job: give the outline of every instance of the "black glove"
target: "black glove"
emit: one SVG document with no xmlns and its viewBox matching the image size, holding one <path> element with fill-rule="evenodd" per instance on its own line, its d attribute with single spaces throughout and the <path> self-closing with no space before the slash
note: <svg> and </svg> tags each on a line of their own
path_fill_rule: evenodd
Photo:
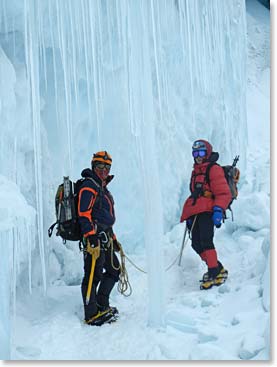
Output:
<svg viewBox="0 0 277 367">
<path fill-rule="evenodd" d="M 98 246 L 99 244 L 99 240 L 97 235 L 90 235 L 86 238 L 87 242 L 88 243 L 89 243 L 92 248 L 94 248 Z"/>
</svg>

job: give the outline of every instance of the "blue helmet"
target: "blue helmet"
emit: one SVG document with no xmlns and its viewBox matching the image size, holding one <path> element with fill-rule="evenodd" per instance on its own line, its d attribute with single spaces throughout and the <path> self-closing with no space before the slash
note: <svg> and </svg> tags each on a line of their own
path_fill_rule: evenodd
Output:
<svg viewBox="0 0 277 367">
<path fill-rule="evenodd" d="M 207 150 L 207 148 L 205 142 L 202 140 L 197 140 L 193 143 L 192 148 L 193 151 L 203 150 Z"/>
</svg>

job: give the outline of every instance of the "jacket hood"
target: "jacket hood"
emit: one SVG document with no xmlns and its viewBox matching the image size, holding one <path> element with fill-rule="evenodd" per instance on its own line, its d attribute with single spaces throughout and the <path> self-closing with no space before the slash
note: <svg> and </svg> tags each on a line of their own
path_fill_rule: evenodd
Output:
<svg viewBox="0 0 277 367">
<path fill-rule="evenodd" d="M 217 161 L 219 158 L 219 153 L 217 152 L 211 152 L 211 154 L 209 158 L 209 162 L 217 162 Z"/>
<path fill-rule="evenodd" d="M 93 177 L 94 175 L 93 176 L 93 171 L 89 168 L 85 168 L 87 169 L 82 170 L 81 175 L 83 178 L 89 177 Z"/>
</svg>

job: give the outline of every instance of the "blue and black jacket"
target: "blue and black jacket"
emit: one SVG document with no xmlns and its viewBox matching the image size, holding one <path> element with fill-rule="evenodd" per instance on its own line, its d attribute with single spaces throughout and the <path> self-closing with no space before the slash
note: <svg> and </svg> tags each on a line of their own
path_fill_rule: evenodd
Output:
<svg viewBox="0 0 277 367">
<path fill-rule="evenodd" d="M 115 222 L 114 201 L 112 195 L 107 189 L 107 185 L 115 176 L 109 175 L 105 183 L 101 181 L 101 179 L 90 169 L 88 168 L 83 170 L 81 174 L 85 179 L 81 185 L 79 190 L 78 211 L 78 215 L 81 232 L 84 237 L 98 233 L 101 231 L 112 231 L 112 227 Z"/>
</svg>

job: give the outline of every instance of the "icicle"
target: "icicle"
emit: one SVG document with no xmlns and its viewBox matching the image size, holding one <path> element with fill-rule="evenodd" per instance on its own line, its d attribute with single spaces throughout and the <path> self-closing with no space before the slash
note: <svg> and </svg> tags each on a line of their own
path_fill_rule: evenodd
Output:
<svg viewBox="0 0 277 367">
<path fill-rule="evenodd" d="M 190 78 L 191 96 L 191 100 L 192 118 L 192 122 L 194 126 L 196 122 L 195 119 L 195 102 L 194 81 L 194 71 L 192 55 L 192 48 L 191 41 L 192 43 L 191 30 L 191 23 L 190 23 L 192 20 L 189 14 L 189 7 L 188 0 L 185 0 L 186 12 L 187 33 L 188 41 L 188 54 L 189 64 Z"/>
<path fill-rule="evenodd" d="M 1 260 L 2 258 L 0 269 L 0 292 L 1 296 L 0 309 L 0 340 L 1 358 L 7 360 L 11 359 L 11 344 L 12 316 L 12 312 L 14 308 L 11 300 L 13 279 L 12 278 L 12 260 L 11 262 L 12 247 L 8 246 L 12 244 L 12 234 L 10 229 L 6 231 L 0 231 L 0 244 Z"/>
<path fill-rule="evenodd" d="M 8 27 L 7 14 L 6 5 L 6 1 L 1 1 L 2 7 L 0 15 L 1 14 L 2 14 L 1 21 L 3 25 L 3 29 L 2 31 L 6 36 L 6 42 L 8 39 Z"/>
<path fill-rule="evenodd" d="M 154 7 L 153 0 L 151 0 L 151 14 L 152 26 L 154 45 L 154 49 L 155 67 L 157 83 L 158 95 L 159 104 L 159 108 L 161 123 L 163 123 L 162 103 L 161 98 L 161 91 L 160 78 L 160 74 L 158 62 L 159 55 L 158 54 L 156 27 L 157 27 L 156 24 L 154 11 Z M 158 20 L 159 22 L 159 18 L 158 16 Z"/>
<path fill-rule="evenodd" d="M 119 4 L 120 3 L 118 2 L 122 0 L 115 0 L 116 12 L 116 24 L 117 34 L 119 45 L 120 53 L 122 50 L 122 16 L 120 10 Z"/>
<path fill-rule="evenodd" d="M 112 16 L 110 8 L 112 3 L 113 2 L 106 2 L 107 10 L 107 21 L 108 37 L 109 49 L 111 64 L 112 73 L 114 74 L 114 64 L 113 47 L 113 33 L 111 29 L 112 27 Z"/>
<path fill-rule="evenodd" d="M 12 173 L 13 181 L 17 183 L 17 138 L 15 135 L 14 140 L 14 154 L 13 171 Z"/>
<path fill-rule="evenodd" d="M 78 62 L 76 52 L 76 46 L 77 44 L 75 32 L 76 32 L 75 27 L 75 18 L 73 15 L 72 9 L 72 5 L 71 1 L 68 2 L 69 16 L 69 23 L 70 35 L 71 43 L 72 63 L 72 68 L 74 91 L 75 102 L 77 106 L 79 103 L 79 98 L 78 81 L 79 77 L 78 73 L 77 62 Z"/>
<path fill-rule="evenodd" d="M 36 202 L 38 234 L 38 241 L 40 254 L 43 285 L 44 291 L 46 291 L 46 273 L 45 264 L 44 241 L 43 235 L 44 231 L 43 222 L 43 197 L 42 192 L 43 188 L 42 173 L 42 164 L 41 160 L 42 156 L 41 149 L 41 132 L 40 109 L 39 84 L 39 67 L 37 30 L 35 27 L 36 22 L 35 21 L 36 17 L 34 7 L 30 4 L 28 0 L 25 0 L 25 9 L 27 22 L 25 23 L 27 33 L 25 36 L 26 42 L 25 46 L 26 50 L 26 61 L 27 75 L 30 82 L 30 88 L 32 121 L 33 127 L 34 170 L 35 176 Z"/>
<path fill-rule="evenodd" d="M 143 1 L 135 4 L 133 2 L 130 11 L 130 20 L 132 28 L 130 37 L 132 48 L 132 62 L 131 77 L 133 82 L 131 92 L 136 95 L 136 103 L 134 106 L 137 117 L 138 131 L 138 148 L 140 159 L 140 171 L 143 178 L 144 194 L 145 238 L 147 254 L 148 268 L 149 316 L 149 325 L 160 327 L 164 325 L 164 286 L 163 282 L 164 274 L 162 246 L 161 247 L 163 230 L 160 185 L 158 177 L 158 169 L 156 155 L 154 119 L 155 121 L 154 106 L 154 101 L 151 78 L 150 50 L 148 34 L 149 34 L 149 26 L 147 20 L 147 4 Z M 135 79 L 136 74 L 140 76 L 139 80 Z"/>
<path fill-rule="evenodd" d="M 66 23 L 67 17 L 66 19 L 67 12 L 65 12 L 63 6 L 59 7 L 59 1 L 57 1 L 56 4 L 58 24 L 59 34 L 59 46 L 61 55 L 63 70 L 64 93 L 65 97 L 65 111 L 66 115 L 65 116 L 67 136 L 67 144 L 68 160 L 69 164 L 68 165 L 68 174 L 72 175 L 73 164 L 72 143 L 72 128 L 71 105 L 71 92 L 69 78 L 68 62 L 67 49 L 67 44 Z"/>
<path fill-rule="evenodd" d="M 29 226 L 26 226 L 27 237 L 28 253 L 28 267 L 29 289 L 30 294 L 32 294 L 32 243 L 34 243 L 34 240 L 31 235 L 31 229 L 33 229 Z"/>
<path fill-rule="evenodd" d="M 81 0 L 81 12 L 82 16 L 81 21 L 83 28 L 84 47 L 85 65 L 86 79 L 87 91 L 88 99 L 89 113 L 90 119 L 92 116 L 92 108 L 91 104 L 92 98 L 90 85 L 91 79 L 88 50 L 87 27 L 87 22 L 84 0 Z M 97 119 L 97 124 L 99 130 L 99 123 Z M 100 134 L 98 129 L 98 139 Z"/>
<path fill-rule="evenodd" d="M 130 78 L 131 74 L 130 70 L 131 66 L 131 62 L 129 52 L 129 40 L 131 37 L 129 23 L 130 16 L 129 13 L 130 11 L 128 2 L 126 3 L 121 2 L 121 12 L 123 20 L 122 24 L 123 46 L 123 50 L 124 70 L 126 90 L 128 103 L 128 114 L 127 118 L 129 123 L 131 135 L 137 136 L 135 125 L 133 107 L 131 88 L 131 80 Z"/>
<path fill-rule="evenodd" d="M 51 5 L 52 1 L 50 0 L 48 4 L 48 15 L 51 44 L 53 59 L 53 63 L 54 83 L 55 103 L 56 120 L 58 131 L 60 128 L 60 122 L 58 106 L 59 105 L 58 100 L 59 100 L 58 95 L 57 69 L 56 54 L 56 48 L 54 40 L 54 33 L 53 35 L 54 29 L 53 18 L 54 16 L 53 11 Z"/>
<path fill-rule="evenodd" d="M 93 15 L 93 11 L 90 1 L 88 5 L 89 18 L 89 22 L 91 35 L 90 40 L 91 58 L 93 70 L 93 82 L 94 94 L 95 108 L 96 116 L 97 138 L 98 148 L 101 149 L 101 135 L 100 128 L 101 124 L 100 123 L 101 119 L 100 117 L 101 111 L 100 113 L 101 108 L 99 103 L 101 98 L 100 95 L 100 88 L 99 86 L 100 82 L 98 69 L 99 69 L 98 63 L 97 50 L 97 35 L 96 20 Z M 93 121 L 92 114 L 92 102 L 90 99 L 89 104 L 89 111 L 90 120 Z"/>
<path fill-rule="evenodd" d="M 39 56 L 39 60 L 41 60 L 41 62 L 40 62 L 43 72 L 45 87 L 46 92 L 48 83 L 47 78 L 47 65 L 45 51 L 46 50 L 44 36 L 45 38 L 45 34 L 43 25 L 44 13 L 42 7 L 41 2 L 37 2 L 37 12 L 38 32 L 38 38 Z"/>
<path fill-rule="evenodd" d="M 102 121 L 104 112 L 103 103 L 105 92 L 105 84 L 103 81 L 104 77 L 104 73 L 103 72 L 102 67 L 104 63 L 103 54 L 104 45 L 102 33 L 103 33 L 102 16 L 101 7 L 102 3 L 100 0 L 96 0 L 97 6 L 96 12 L 97 16 L 98 25 L 96 34 L 97 34 L 98 45 L 97 52 L 97 67 L 98 89 L 98 95 L 97 102 L 96 100 L 98 110 L 99 120 L 97 120 L 98 141 L 98 145 L 100 149 L 102 142 L 101 143 L 100 125 L 101 127 L 100 121 Z"/>
</svg>

